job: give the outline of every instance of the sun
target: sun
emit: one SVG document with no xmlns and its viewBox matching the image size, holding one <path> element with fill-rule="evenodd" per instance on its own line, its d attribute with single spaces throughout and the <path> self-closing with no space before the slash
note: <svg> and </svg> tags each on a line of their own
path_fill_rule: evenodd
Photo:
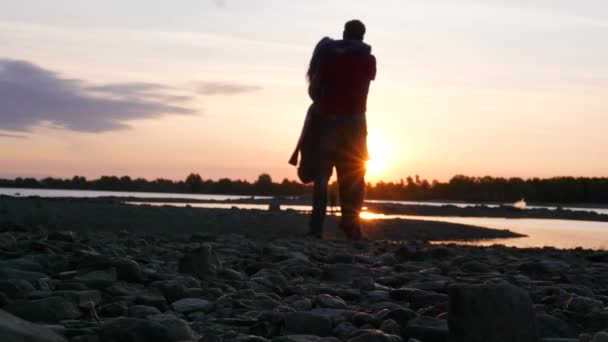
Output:
<svg viewBox="0 0 608 342">
<path fill-rule="evenodd" d="M 377 176 L 386 172 L 391 167 L 391 163 L 394 155 L 393 150 L 390 144 L 380 137 L 376 136 L 368 136 L 368 149 L 370 157 L 366 164 L 367 174 L 371 176 Z"/>
</svg>

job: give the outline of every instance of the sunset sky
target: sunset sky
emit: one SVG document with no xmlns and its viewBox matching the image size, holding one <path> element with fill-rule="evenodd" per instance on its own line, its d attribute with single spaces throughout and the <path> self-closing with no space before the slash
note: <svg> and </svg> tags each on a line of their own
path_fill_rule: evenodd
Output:
<svg viewBox="0 0 608 342">
<path fill-rule="evenodd" d="M 533 177 L 572 176 L 608 176 L 608 2 L 604 0 L 428 0 L 408 1 L 318 0 L 296 1 L 274 0 L 87 1 L 77 0 L 0 0 L 0 177 L 129 175 L 133 177 L 182 179 L 192 171 L 212 180 L 224 177 L 254 180 L 261 172 L 269 172 L 275 180 L 296 178 L 295 169 L 286 163 L 297 140 L 309 101 L 306 90 L 305 70 L 315 43 L 324 36 L 340 38 L 344 21 L 358 17 L 368 26 L 367 39 L 378 61 L 378 75 L 370 90 L 367 113 L 372 156 L 383 160 L 385 165 L 369 176 L 368 180 L 397 180 L 416 173 L 427 179 L 448 180 L 453 174 Z"/>
</svg>

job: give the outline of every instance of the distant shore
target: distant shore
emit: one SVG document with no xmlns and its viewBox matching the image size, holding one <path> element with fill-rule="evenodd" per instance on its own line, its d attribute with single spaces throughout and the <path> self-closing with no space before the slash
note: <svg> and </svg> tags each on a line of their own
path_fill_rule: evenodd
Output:
<svg viewBox="0 0 608 342">
<path fill-rule="evenodd" d="M 0 225 L 21 225 L 31 227 L 39 226 L 49 230 L 100 231 L 119 231 L 124 230 L 153 233 L 169 232 L 174 233 L 235 233 L 254 236 L 275 237 L 292 237 L 303 236 L 307 230 L 308 216 L 293 210 L 285 210 L 274 212 L 262 210 L 228 209 L 220 209 L 166 206 L 136 206 L 123 203 L 124 199 L 98 198 L 42 198 L 36 197 L 22 198 L 6 196 L 0 196 Z M 518 237 L 524 236 L 505 230 L 498 230 L 467 225 L 417 220 L 392 219 L 364 221 L 364 229 L 366 237 L 373 240 L 424 240 L 431 241 L 454 240 L 473 240 Z M 337 218 L 329 216 L 326 225 L 326 238 L 330 239 L 343 238 L 337 228 Z"/>
</svg>

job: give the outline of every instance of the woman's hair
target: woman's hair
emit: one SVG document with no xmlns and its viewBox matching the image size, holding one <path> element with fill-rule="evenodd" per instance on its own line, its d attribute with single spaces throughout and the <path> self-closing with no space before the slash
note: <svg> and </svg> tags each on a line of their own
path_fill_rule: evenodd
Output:
<svg viewBox="0 0 608 342">
<path fill-rule="evenodd" d="M 308 82 L 310 82 L 315 71 L 317 67 L 322 45 L 332 40 L 331 38 L 327 37 L 323 37 L 316 45 L 312 55 L 306 75 Z"/>
</svg>

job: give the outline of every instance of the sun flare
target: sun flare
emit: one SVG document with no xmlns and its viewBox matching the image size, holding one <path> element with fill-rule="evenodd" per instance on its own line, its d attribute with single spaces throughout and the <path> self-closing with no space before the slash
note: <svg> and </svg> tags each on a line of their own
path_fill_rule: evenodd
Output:
<svg viewBox="0 0 608 342">
<path fill-rule="evenodd" d="M 390 169 L 392 161 L 394 156 L 393 151 L 391 145 L 381 138 L 376 136 L 368 136 L 368 148 L 370 159 L 366 162 L 367 174 L 371 176 L 375 176 L 383 173 Z"/>
</svg>

